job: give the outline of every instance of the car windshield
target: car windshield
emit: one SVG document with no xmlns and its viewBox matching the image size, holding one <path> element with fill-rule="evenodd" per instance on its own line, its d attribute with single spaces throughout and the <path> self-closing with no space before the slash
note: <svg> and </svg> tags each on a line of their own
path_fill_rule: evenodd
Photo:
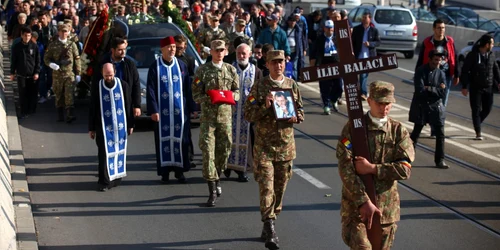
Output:
<svg viewBox="0 0 500 250">
<path fill-rule="evenodd" d="M 375 21 L 379 24 L 384 24 L 403 25 L 407 25 L 412 24 L 413 21 L 411 13 L 409 11 L 397 10 L 387 9 L 389 10 L 377 10 L 375 16 Z"/>
<path fill-rule="evenodd" d="M 148 38 L 150 39 L 143 39 L 129 40 L 127 50 L 127 57 L 133 60 L 136 64 L 137 68 L 149 68 L 154 61 L 160 56 L 161 56 L 160 43 L 161 38 L 152 38 L 154 39 Z M 192 46 L 187 46 L 185 53 L 189 56 L 195 58 L 195 52 Z"/>
<path fill-rule="evenodd" d="M 411 10 L 413 14 L 417 20 L 426 21 L 432 21 L 436 20 L 436 17 L 430 12 L 426 10 L 419 8 L 415 8 Z"/>
</svg>

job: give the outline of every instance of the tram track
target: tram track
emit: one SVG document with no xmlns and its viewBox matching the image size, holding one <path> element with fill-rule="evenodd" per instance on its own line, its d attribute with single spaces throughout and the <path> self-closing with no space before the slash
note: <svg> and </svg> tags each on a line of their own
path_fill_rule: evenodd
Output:
<svg viewBox="0 0 500 250">
<path fill-rule="evenodd" d="M 398 182 L 400 185 L 413 194 L 422 198 L 428 200 L 435 205 L 444 209 L 462 219 L 467 221 L 480 229 L 493 235 L 500 238 L 500 231 L 461 211 L 448 204 L 429 195 L 403 182 Z M 495 181 L 500 181 L 500 176 L 483 169 L 477 167 L 467 162 L 451 156 L 445 154 L 445 158 L 450 162 L 452 162 L 459 166 L 471 171 L 479 174 L 491 179 Z M 312 135 L 301 129 L 295 127 L 294 129 L 301 134 L 310 139 L 315 141 L 324 146 L 335 151 L 336 151 L 336 147 L 329 144 Z M 434 151 L 429 147 L 419 144 L 417 148 L 423 149 L 423 151 L 429 154 L 433 155 Z M 302 99 L 314 105 L 322 106 L 316 102 L 304 97 Z M 347 114 L 340 112 L 337 113 L 347 118 Z"/>
</svg>

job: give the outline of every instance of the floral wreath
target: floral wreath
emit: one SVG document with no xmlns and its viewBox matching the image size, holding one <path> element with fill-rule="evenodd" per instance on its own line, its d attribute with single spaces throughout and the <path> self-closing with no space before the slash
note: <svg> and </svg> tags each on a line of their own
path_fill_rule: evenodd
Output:
<svg viewBox="0 0 500 250">
<path fill-rule="evenodd" d="M 112 12 L 108 13 L 109 8 L 106 4 L 105 10 L 102 10 L 100 14 L 93 24 L 85 41 L 83 48 L 83 54 L 81 58 L 82 62 L 82 67 L 86 67 L 85 72 L 87 76 L 92 76 L 93 72 L 93 63 L 99 58 L 96 58 L 98 49 L 102 44 L 105 32 L 110 28 L 111 24 L 112 18 L 109 18 L 110 14 L 114 14 Z"/>
<path fill-rule="evenodd" d="M 174 23 L 175 24 L 182 30 L 184 34 L 191 42 L 196 48 L 199 53 L 200 51 L 200 47 L 196 37 L 195 37 L 193 33 L 189 28 L 186 20 L 183 19 L 181 13 L 180 13 L 178 8 L 173 4 L 172 4 L 171 0 L 167 0 L 163 3 L 162 7 L 164 11 L 164 18 L 165 18 L 170 22 Z"/>
</svg>

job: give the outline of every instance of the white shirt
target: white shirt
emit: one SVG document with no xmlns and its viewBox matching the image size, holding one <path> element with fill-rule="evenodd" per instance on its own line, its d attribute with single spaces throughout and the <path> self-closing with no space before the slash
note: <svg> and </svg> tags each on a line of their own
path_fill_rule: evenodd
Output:
<svg viewBox="0 0 500 250">
<path fill-rule="evenodd" d="M 295 47 L 296 45 L 295 33 L 293 28 L 289 28 L 286 33 L 287 33 L 287 37 L 288 41 L 290 47 Z"/>
</svg>

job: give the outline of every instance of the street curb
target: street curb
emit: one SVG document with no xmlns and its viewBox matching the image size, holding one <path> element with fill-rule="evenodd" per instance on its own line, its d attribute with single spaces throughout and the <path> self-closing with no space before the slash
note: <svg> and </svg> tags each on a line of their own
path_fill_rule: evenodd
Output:
<svg viewBox="0 0 500 250">
<path fill-rule="evenodd" d="M 38 250 L 38 244 L 31 204 L 31 200 L 28 185 L 24 157 L 15 103 L 13 82 L 9 80 L 5 79 L 6 99 L 6 106 L 9 149 L 9 157 L 11 168 L 11 173 L 13 196 L 13 202 L 15 214 L 16 233 L 17 245 L 17 250 Z M 4 56 L 4 61 L 10 62 L 10 50 L 7 40 L 4 39 L 3 47 L 4 55 L 8 54 L 9 56 Z M 5 39 L 6 33 L 2 31 L 4 37 Z M 4 53 L 8 51 L 9 53 Z"/>
</svg>

